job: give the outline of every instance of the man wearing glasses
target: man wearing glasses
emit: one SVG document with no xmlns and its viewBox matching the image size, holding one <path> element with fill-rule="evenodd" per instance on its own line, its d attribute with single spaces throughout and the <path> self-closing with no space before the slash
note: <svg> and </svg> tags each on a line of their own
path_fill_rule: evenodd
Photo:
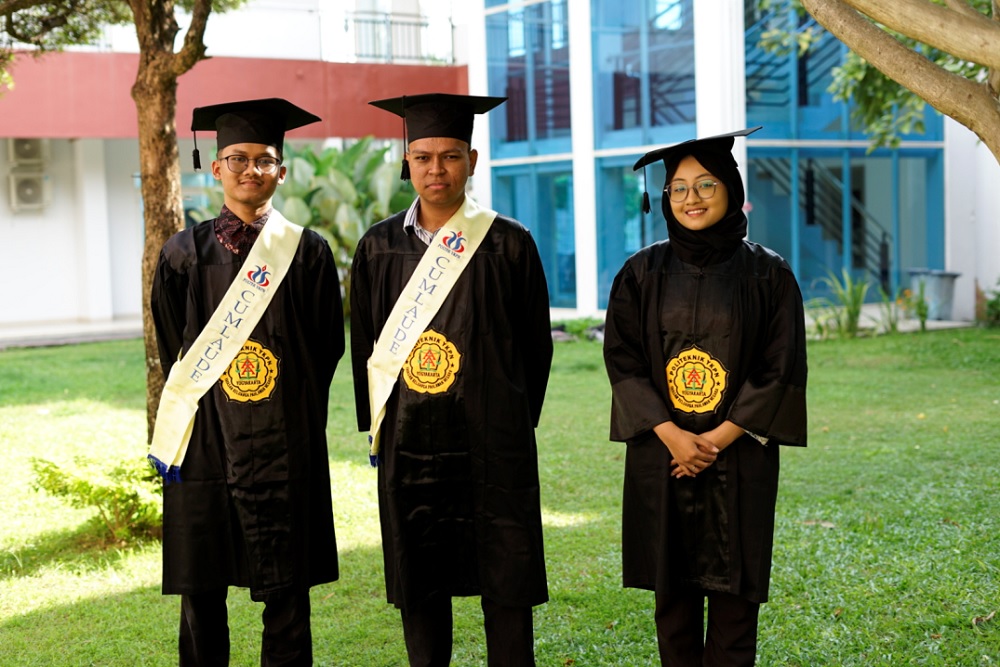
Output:
<svg viewBox="0 0 1000 667">
<path fill-rule="evenodd" d="M 192 130 L 217 132 L 217 155 L 210 165 L 213 176 L 222 184 L 225 203 L 217 217 L 175 234 L 163 247 L 150 296 L 161 362 L 166 379 L 149 456 L 164 479 L 163 594 L 181 594 L 179 665 L 228 665 L 230 649 L 226 599 L 229 585 L 249 588 L 252 600 L 264 603 L 261 665 L 312 665 L 309 587 L 339 578 L 331 500 L 326 431 L 329 386 L 344 349 L 343 310 L 337 270 L 328 244 L 317 234 L 286 221 L 272 206 L 272 196 L 287 174 L 282 157 L 284 132 L 321 119 L 281 99 L 269 99 L 228 103 L 195 109 Z"/>
</svg>

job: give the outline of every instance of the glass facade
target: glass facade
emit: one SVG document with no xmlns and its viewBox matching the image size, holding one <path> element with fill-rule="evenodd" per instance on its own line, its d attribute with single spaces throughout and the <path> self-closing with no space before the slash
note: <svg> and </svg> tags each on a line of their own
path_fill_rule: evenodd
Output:
<svg viewBox="0 0 1000 667">
<path fill-rule="evenodd" d="M 662 163 L 657 163 L 635 173 L 632 168 L 635 160 L 631 158 L 604 158 L 597 161 L 598 276 L 598 308 L 607 308 L 607 302 L 613 280 L 619 269 L 632 254 L 654 242 L 667 239 L 666 225 L 661 212 L 662 191 L 665 175 Z M 641 208 L 644 180 L 648 178 L 651 212 L 643 215 Z"/>
<path fill-rule="evenodd" d="M 818 279 L 847 270 L 856 278 L 866 278 L 874 283 L 868 298 L 878 300 L 878 285 L 890 293 L 908 281 L 908 268 L 944 268 L 943 241 L 944 216 L 942 152 L 943 126 L 941 116 L 927 109 L 924 133 L 902 137 L 906 147 L 868 151 L 868 136 L 852 122 L 849 105 L 834 101 L 831 93 L 832 71 L 847 54 L 846 47 L 824 30 L 808 53 L 774 54 L 759 47 L 760 36 L 769 29 L 782 29 L 775 14 L 756 10 L 754 0 L 747 0 L 746 51 L 747 125 L 764 125 L 749 143 L 748 196 L 753 207 L 750 217 L 750 238 L 772 248 L 790 261 L 806 296 L 823 294 L 824 286 Z M 768 139 L 784 140 L 794 146 L 786 149 L 753 149 L 753 142 Z M 798 18 L 808 28 L 819 28 L 809 16 Z M 809 145 L 820 140 L 835 147 L 818 149 Z"/>
<path fill-rule="evenodd" d="M 527 5 L 511 4 L 505 10 L 487 16 L 487 64 L 490 95 L 507 97 L 507 102 L 491 116 L 492 150 L 494 159 L 541 155 L 571 151 L 569 60 L 567 8 L 567 0 L 548 2 Z"/>
<path fill-rule="evenodd" d="M 547 280 L 551 307 L 572 308 L 576 306 L 576 249 L 573 208 L 572 172 L 570 163 L 547 163 L 545 164 L 493 169 L 493 207 L 524 223 L 531 231 L 540 253 Z"/>
<path fill-rule="evenodd" d="M 510 98 L 503 112 L 491 115 L 494 207 L 519 219 L 532 230 L 542 253 L 554 307 L 606 308 L 612 280 L 630 254 L 667 236 L 660 205 L 664 172 L 660 163 L 634 173 L 631 165 L 649 147 L 684 141 L 697 136 L 694 0 L 589 1 L 592 62 L 573 66 L 590 66 L 592 89 L 578 97 L 593 100 L 593 127 L 575 127 L 576 133 L 592 132 L 592 137 L 572 135 L 570 121 L 569 11 L 587 9 L 587 4 L 555 0 L 509 2 L 486 0 L 488 93 Z M 924 134 L 906 136 L 898 148 L 869 151 L 867 135 L 852 123 L 849 104 L 834 101 L 830 92 L 831 71 L 847 54 L 844 45 L 820 29 L 820 37 L 809 53 L 771 54 L 758 46 L 763 32 L 777 27 L 778 15 L 757 10 L 755 0 L 747 0 L 744 7 L 746 108 L 747 126 L 763 125 L 763 129 L 748 139 L 746 172 L 750 239 L 775 250 L 789 261 L 806 296 L 822 295 L 824 277 L 846 270 L 873 283 L 869 299 L 878 300 L 878 285 L 891 292 L 907 284 L 909 269 L 944 269 L 943 119 L 928 108 Z M 573 168 L 594 170 L 575 175 L 596 187 L 575 205 L 586 206 L 581 227 L 575 223 Z M 582 230 L 595 235 L 596 257 L 577 260 L 577 243 Z M 593 150 L 593 162 L 573 160 L 574 138 Z M 652 212 L 643 215 L 639 202 L 648 177 Z M 716 26 L 698 26 L 698 35 L 719 35 Z"/>
<path fill-rule="evenodd" d="M 692 0 L 644 0 L 624 3 L 619 0 L 592 0 L 596 143 L 599 148 L 638 146 L 653 143 L 669 143 L 689 138 L 694 131 L 695 119 L 694 25 Z"/>
</svg>

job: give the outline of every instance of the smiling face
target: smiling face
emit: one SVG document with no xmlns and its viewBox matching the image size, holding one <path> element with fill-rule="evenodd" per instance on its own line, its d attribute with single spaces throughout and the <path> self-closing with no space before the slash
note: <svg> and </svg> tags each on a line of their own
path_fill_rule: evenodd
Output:
<svg viewBox="0 0 1000 667">
<path fill-rule="evenodd" d="M 442 137 L 426 137 L 411 142 L 406 157 L 409 163 L 411 180 L 423 206 L 453 213 L 464 201 L 466 182 L 474 173 L 478 155 L 464 140 Z"/>
<path fill-rule="evenodd" d="M 268 174 L 262 173 L 255 162 L 251 161 L 243 173 L 236 173 L 229 168 L 223 159 L 217 159 L 212 162 L 212 172 L 214 177 L 222 183 L 226 206 L 234 213 L 246 222 L 252 222 L 270 207 L 270 202 L 278 185 L 283 182 L 287 168 L 281 165 L 274 173 Z M 281 159 L 278 150 L 272 146 L 254 143 L 240 143 L 227 146 L 220 152 L 219 157 L 223 158 L 233 155 L 239 155 L 249 158 L 270 157 Z"/>
<path fill-rule="evenodd" d="M 699 231 L 709 228 L 724 218 L 728 210 L 729 201 L 726 187 L 720 179 L 711 173 L 693 156 L 689 155 L 680 161 L 674 174 L 668 185 L 672 187 L 685 186 L 688 191 L 684 200 L 680 202 L 670 201 L 671 210 L 674 216 L 683 227 L 693 231 Z M 708 180 L 717 182 L 714 194 L 705 200 L 698 194 L 696 184 Z"/>
</svg>

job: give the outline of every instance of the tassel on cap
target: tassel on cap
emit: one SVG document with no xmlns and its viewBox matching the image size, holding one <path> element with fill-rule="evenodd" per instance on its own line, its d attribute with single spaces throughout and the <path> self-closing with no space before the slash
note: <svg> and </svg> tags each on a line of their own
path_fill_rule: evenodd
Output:
<svg viewBox="0 0 1000 667">
<path fill-rule="evenodd" d="M 409 181 L 411 177 L 409 164 L 405 154 L 408 152 L 407 132 L 405 112 L 405 95 L 401 99 L 401 103 L 403 126 L 403 146 L 404 154 L 401 169 L 400 179 L 404 181 Z"/>
<path fill-rule="evenodd" d="M 644 190 L 642 198 L 641 209 L 644 214 L 649 213 L 651 210 L 650 200 L 646 186 L 646 175 L 645 168 L 643 165 L 643 184 Z"/>
<path fill-rule="evenodd" d="M 200 154 L 197 147 L 197 143 L 196 132 L 194 132 L 194 148 L 192 156 L 193 160 L 193 166 L 196 171 L 200 170 L 201 168 Z"/>
</svg>

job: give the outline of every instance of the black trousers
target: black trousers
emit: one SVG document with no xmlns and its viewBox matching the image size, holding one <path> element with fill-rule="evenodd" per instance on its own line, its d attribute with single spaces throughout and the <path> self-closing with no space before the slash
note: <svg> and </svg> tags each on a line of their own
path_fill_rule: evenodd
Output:
<svg viewBox="0 0 1000 667">
<path fill-rule="evenodd" d="M 488 667 L 534 667 L 532 607 L 504 607 L 484 597 L 481 602 L 487 646 Z M 446 667 L 450 665 L 453 637 L 452 604 L 450 596 L 426 604 L 418 610 L 401 610 L 402 622 L 410 667 Z"/>
<path fill-rule="evenodd" d="M 221 588 L 214 591 L 198 594 L 181 596 L 181 615 L 179 639 L 179 667 L 223 667 L 229 665 L 230 645 L 226 600 L 228 588 Z M 262 616 L 263 626 L 261 667 L 304 667 L 313 665 L 309 594 L 307 590 L 292 592 L 266 600 Z"/>
<path fill-rule="evenodd" d="M 665 667 L 749 667 L 755 664 L 759 603 L 750 602 L 733 594 L 713 591 L 691 590 L 667 597 L 657 594 L 656 599 L 655 619 L 661 664 Z M 708 601 L 707 631 L 704 626 L 706 597 Z"/>
</svg>

